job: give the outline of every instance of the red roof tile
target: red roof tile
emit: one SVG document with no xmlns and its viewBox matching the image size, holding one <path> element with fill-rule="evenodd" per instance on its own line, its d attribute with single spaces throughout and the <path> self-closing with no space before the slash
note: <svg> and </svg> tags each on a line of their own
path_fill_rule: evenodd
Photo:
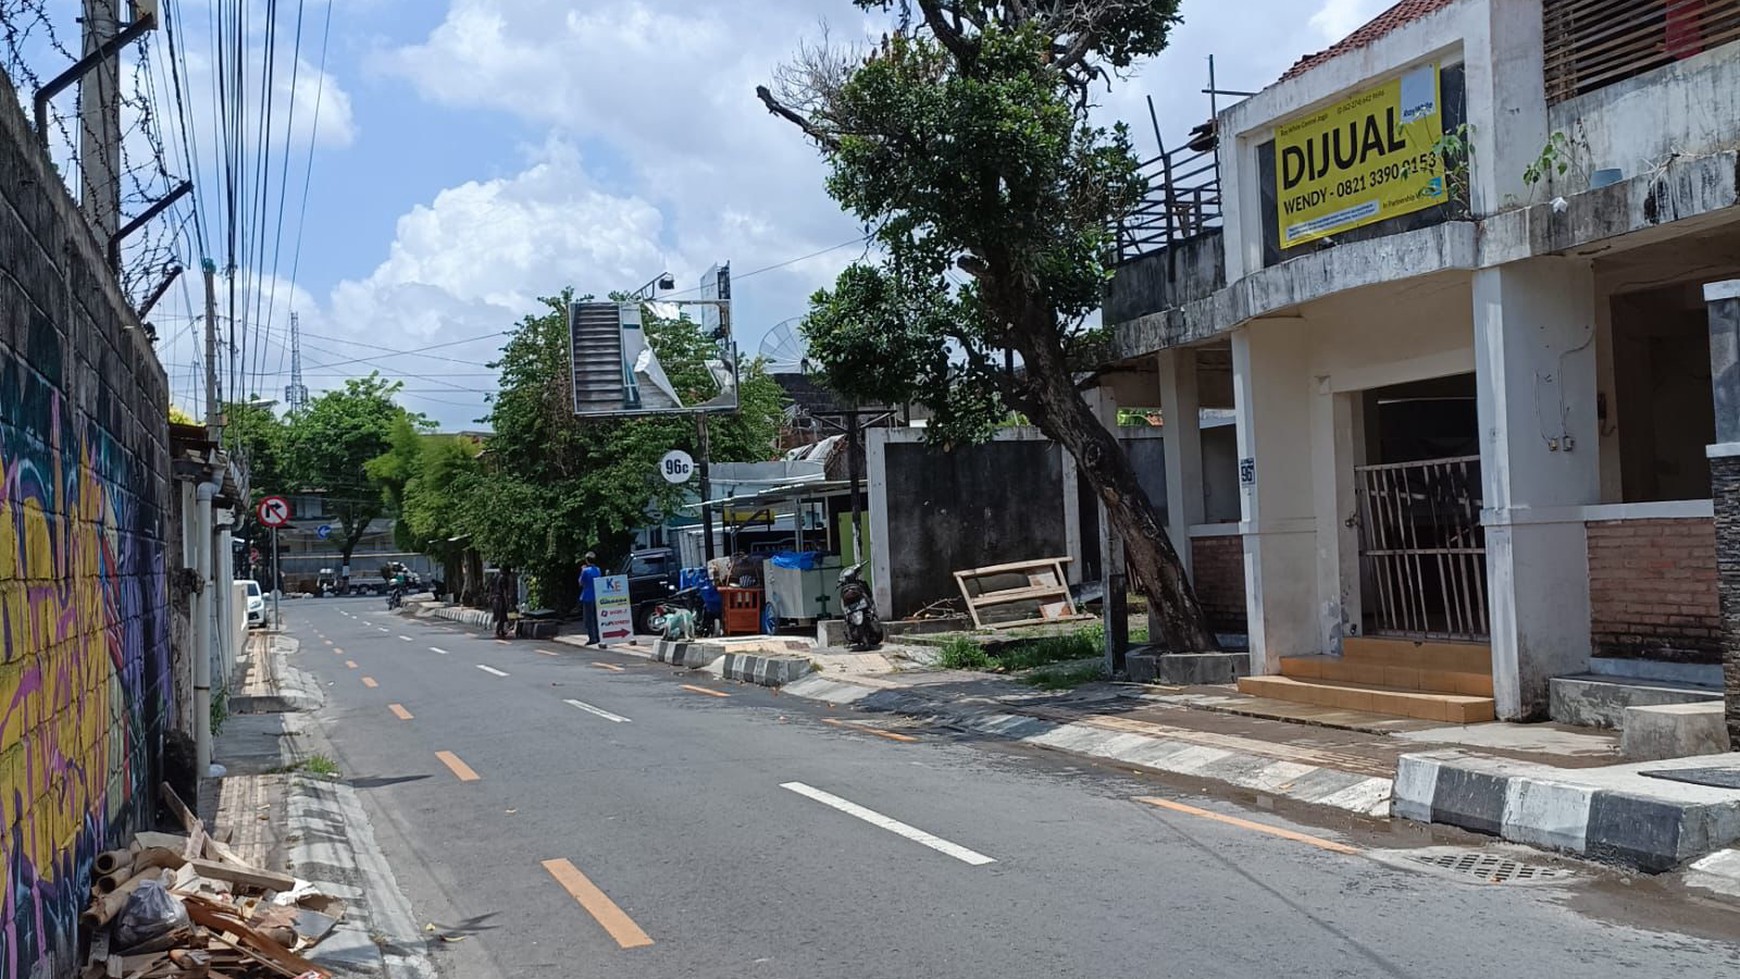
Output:
<svg viewBox="0 0 1740 979">
<path fill-rule="evenodd" d="M 1369 45 L 1397 29 L 1427 16 L 1452 4 L 1455 0 L 1401 0 L 1349 35 L 1323 51 L 1303 57 L 1283 74 L 1282 81 L 1296 77 L 1324 62 Z"/>
</svg>

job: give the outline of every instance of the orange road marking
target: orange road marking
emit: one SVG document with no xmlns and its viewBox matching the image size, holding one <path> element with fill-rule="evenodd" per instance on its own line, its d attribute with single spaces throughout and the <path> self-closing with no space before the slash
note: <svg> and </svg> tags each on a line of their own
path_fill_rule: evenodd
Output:
<svg viewBox="0 0 1740 979">
<path fill-rule="evenodd" d="M 365 677 L 361 678 L 364 686 L 370 688 L 374 688 L 378 687 L 378 683 L 371 677 Z"/>
<path fill-rule="evenodd" d="M 654 942 L 630 917 L 567 859 L 543 860 L 542 865 L 555 879 L 609 934 L 622 949 L 650 946 Z"/>
<path fill-rule="evenodd" d="M 438 751 L 435 756 L 441 761 L 462 781 L 475 781 L 480 779 L 479 775 L 453 753 L 449 751 Z"/>
<path fill-rule="evenodd" d="M 535 651 L 539 654 L 554 657 L 560 655 L 555 652 L 543 649 L 536 649 Z"/>
<path fill-rule="evenodd" d="M 346 660 L 345 664 L 347 668 L 353 669 L 357 669 L 358 665 L 355 661 L 351 660 Z"/>
<path fill-rule="evenodd" d="M 413 719 L 413 715 L 401 705 L 396 703 L 389 705 L 389 710 L 401 720 L 408 720 Z"/>
<path fill-rule="evenodd" d="M 615 672 L 623 672 L 624 668 L 615 664 L 600 662 L 594 662 L 589 665 Z"/>
<path fill-rule="evenodd" d="M 730 694 L 693 685 L 685 684 L 681 684 L 681 688 L 695 693 L 722 698 L 731 696 Z"/>
<path fill-rule="evenodd" d="M 1137 797 L 1135 801 L 1172 811 L 1183 813 L 1242 828 L 1256 831 L 1334 852 L 1348 854 L 1359 854 L 1359 850 L 1353 846 L 1247 820 L 1237 817 L 1221 814 L 1164 799 L 1149 797 Z"/>
<path fill-rule="evenodd" d="M 823 723 L 838 727 L 849 728 L 888 739 L 903 742 L 917 742 L 921 739 L 912 736 L 879 729 L 868 725 L 854 723 L 832 718 L 823 718 Z"/>
</svg>

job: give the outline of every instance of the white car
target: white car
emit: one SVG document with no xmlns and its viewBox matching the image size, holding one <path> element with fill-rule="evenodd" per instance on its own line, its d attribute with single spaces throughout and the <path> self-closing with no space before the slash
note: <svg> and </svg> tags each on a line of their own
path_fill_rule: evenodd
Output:
<svg viewBox="0 0 1740 979">
<path fill-rule="evenodd" d="M 266 607 L 261 586 L 256 580 L 246 580 L 247 600 L 246 610 L 248 626 L 264 626 L 266 622 Z"/>
</svg>

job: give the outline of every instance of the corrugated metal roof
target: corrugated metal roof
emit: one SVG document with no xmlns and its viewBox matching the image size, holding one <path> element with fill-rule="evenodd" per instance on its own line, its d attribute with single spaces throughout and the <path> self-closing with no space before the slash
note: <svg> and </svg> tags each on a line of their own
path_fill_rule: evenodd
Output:
<svg viewBox="0 0 1740 979">
<path fill-rule="evenodd" d="M 1397 29 L 1414 22 L 1451 5 L 1457 0 L 1402 0 L 1381 13 L 1372 20 L 1325 50 L 1303 57 L 1283 74 L 1282 81 L 1296 77 L 1323 63 L 1371 44 Z"/>
</svg>

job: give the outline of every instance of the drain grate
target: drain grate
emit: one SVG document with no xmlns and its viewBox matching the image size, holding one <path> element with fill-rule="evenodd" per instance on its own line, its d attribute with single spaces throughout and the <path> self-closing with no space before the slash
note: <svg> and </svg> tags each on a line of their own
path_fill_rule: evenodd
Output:
<svg viewBox="0 0 1740 979">
<path fill-rule="evenodd" d="M 1555 868 L 1529 865 L 1498 855 L 1487 853 L 1440 853 L 1425 855 L 1414 855 L 1409 858 L 1418 863 L 1493 883 L 1522 883 L 1551 880 L 1565 877 L 1565 873 Z"/>
</svg>

